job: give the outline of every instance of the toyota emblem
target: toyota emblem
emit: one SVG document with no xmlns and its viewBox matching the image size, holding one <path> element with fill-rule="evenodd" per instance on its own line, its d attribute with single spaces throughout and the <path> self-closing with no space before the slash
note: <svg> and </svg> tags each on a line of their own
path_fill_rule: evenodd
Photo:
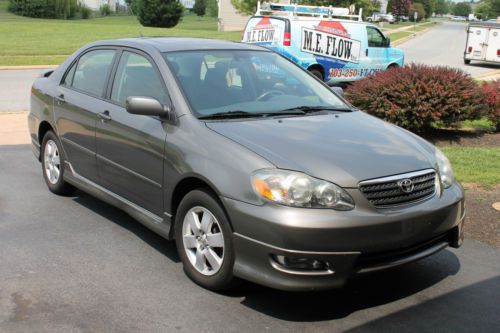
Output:
<svg viewBox="0 0 500 333">
<path fill-rule="evenodd" d="M 409 193 L 413 192 L 414 188 L 414 184 L 412 180 L 410 179 L 404 179 L 397 182 L 397 183 L 401 191 L 405 193 Z"/>
</svg>

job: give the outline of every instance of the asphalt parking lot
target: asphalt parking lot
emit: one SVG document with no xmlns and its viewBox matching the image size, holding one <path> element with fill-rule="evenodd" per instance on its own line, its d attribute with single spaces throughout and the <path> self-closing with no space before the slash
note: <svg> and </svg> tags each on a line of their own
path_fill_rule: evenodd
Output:
<svg viewBox="0 0 500 333">
<path fill-rule="evenodd" d="M 28 145 L 0 146 L 0 332 L 254 332 L 366 332 L 412 331 L 417 332 L 495 332 L 500 326 L 500 251 L 469 239 L 460 250 L 446 250 L 428 259 L 391 271 L 355 279 L 342 290 L 317 293 L 291 293 L 272 290 L 246 282 L 233 291 L 223 294 L 214 293 L 198 287 L 185 277 L 173 243 L 165 241 L 120 211 L 81 192 L 72 197 L 60 197 L 50 194 L 42 180 L 39 164 L 35 160 Z"/>
</svg>

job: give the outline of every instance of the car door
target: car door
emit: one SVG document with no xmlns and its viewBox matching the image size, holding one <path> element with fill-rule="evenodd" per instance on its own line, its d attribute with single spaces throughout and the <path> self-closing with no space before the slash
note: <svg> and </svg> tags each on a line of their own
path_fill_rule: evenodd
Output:
<svg viewBox="0 0 500 333">
<path fill-rule="evenodd" d="M 364 64 L 364 68 L 368 69 L 372 73 L 376 71 L 386 69 L 389 64 L 388 61 L 389 57 L 388 48 L 388 44 L 384 35 L 376 28 L 372 26 L 366 26 L 367 40 L 367 46 L 365 51 Z"/>
<path fill-rule="evenodd" d="M 128 96 L 143 96 L 152 97 L 164 104 L 169 104 L 169 98 L 162 78 L 154 62 L 145 54 L 135 51 L 123 50 L 112 76 L 112 83 L 108 89 L 108 101 L 99 114 L 96 129 L 97 166 L 101 185 L 107 189 L 158 216 L 163 213 L 163 170 L 164 146 L 166 137 L 167 123 L 157 117 L 129 114 L 124 107 Z"/>
<path fill-rule="evenodd" d="M 56 92 L 54 109 L 57 132 L 68 160 L 76 173 L 94 182 L 98 182 L 98 176 L 96 160 L 95 129 L 97 118 L 97 112 L 103 108 L 106 103 L 104 97 L 106 90 L 108 79 L 116 53 L 116 49 L 99 48 L 88 51 L 83 54 L 70 66 Z"/>
</svg>

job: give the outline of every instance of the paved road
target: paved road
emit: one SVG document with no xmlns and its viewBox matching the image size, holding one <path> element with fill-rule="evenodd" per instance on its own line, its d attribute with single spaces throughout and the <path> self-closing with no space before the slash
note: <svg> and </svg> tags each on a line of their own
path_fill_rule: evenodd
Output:
<svg viewBox="0 0 500 333">
<path fill-rule="evenodd" d="M 459 250 L 446 250 L 428 259 L 392 271 L 356 279 L 342 290 L 317 293 L 290 293 L 276 291 L 246 283 L 230 293 L 218 294 L 197 287 L 184 276 L 173 244 L 155 235 L 123 213 L 85 194 L 69 197 L 60 197 L 50 194 L 43 183 L 39 168 L 28 146 L 0 146 L 0 332 L 253 332 L 404 332 L 492 332 L 500 328 L 500 251 L 470 240 Z"/>
<path fill-rule="evenodd" d="M 415 38 L 410 40 L 399 46 L 405 53 L 405 62 L 408 63 L 414 62 L 419 63 L 424 63 L 430 65 L 441 65 L 454 67 L 462 69 L 473 75 L 480 75 L 500 68 L 498 65 L 475 63 L 471 65 L 464 65 L 463 60 L 463 53 L 465 48 L 466 34 L 466 27 L 465 23 L 445 22 L 431 30 Z"/>
<path fill-rule="evenodd" d="M 0 112 L 5 111 L 18 111 L 29 110 L 29 106 L 31 86 L 36 77 L 40 74 L 41 70 L 0 70 Z"/>
</svg>

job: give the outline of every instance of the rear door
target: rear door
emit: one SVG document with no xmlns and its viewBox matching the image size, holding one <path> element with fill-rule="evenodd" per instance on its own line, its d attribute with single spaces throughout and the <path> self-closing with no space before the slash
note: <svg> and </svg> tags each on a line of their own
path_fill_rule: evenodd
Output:
<svg viewBox="0 0 500 333">
<path fill-rule="evenodd" d="M 252 44 L 256 44 L 274 49 L 281 48 L 286 41 L 290 42 L 289 23 L 288 19 L 282 18 L 273 18 L 266 16 L 256 16 L 251 18 L 250 18 L 247 24 L 242 37 L 242 42 Z"/>
<path fill-rule="evenodd" d="M 100 48 L 87 51 L 82 55 L 70 66 L 57 90 L 56 99 L 54 106 L 56 121 L 57 131 L 68 160 L 76 173 L 94 182 L 98 182 L 98 177 L 95 153 L 95 130 L 97 114 L 105 105 L 104 97 L 109 74 L 117 51 L 111 48 Z"/>
<path fill-rule="evenodd" d="M 121 55 L 112 78 L 112 85 L 107 94 L 108 102 L 102 107 L 98 116 L 96 136 L 97 163 L 100 179 L 100 183 L 103 187 L 158 216 L 163 213 L 163 172 L 164 146 L 167 133 L 167 123 L 156 117 L 130 114 L 125 109 L 126 97 L 135 96 L 153 97 L 163 104 L 171 104 L 162 77 L 153 60 L 145 54 L 139 51 L 125 50 Z"/>
<path fill-rule="evenodd" d="M 487 61 L 496 62 L 500 62 L 500 29 L 498 29 L 490 28 L 488 38 L 486 54 L 485 56 Z"/>
<path fill-rule="evenodd" d="M 473 26 L 468 27 L 468 36 L 466 50 L 466 54 L 465 58 L 472 60 L 485 60 L 486 58 L 487 47 L 488 41 L 488 37 L 489 29 L 485 27 Z"/>
</svg>

